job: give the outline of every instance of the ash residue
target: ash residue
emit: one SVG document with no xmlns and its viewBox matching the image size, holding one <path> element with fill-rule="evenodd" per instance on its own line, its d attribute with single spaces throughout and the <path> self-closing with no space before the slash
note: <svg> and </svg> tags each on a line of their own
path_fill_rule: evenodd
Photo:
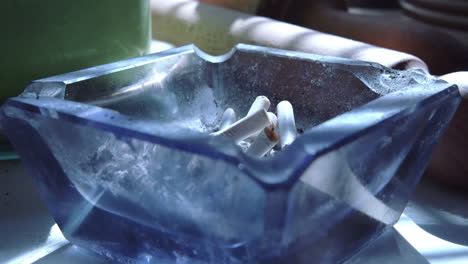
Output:
<svg viewBox="0 0 468 264">
<path fill-rule="evenodd" d="M 437 80 L 434 77 L 417 69 L 402 71 L 387 69 L 382 68 L 377 71 L 374 70 L 365 72 L 361 71 L 353 73 L 354 75 L 367 85 L 370 89 L 377 93 L 381 95 L 385 95 L 393 92 L 406 90 L 408 88 L 418 84 L 428 84 L 433 83 Z"/>
</svg>

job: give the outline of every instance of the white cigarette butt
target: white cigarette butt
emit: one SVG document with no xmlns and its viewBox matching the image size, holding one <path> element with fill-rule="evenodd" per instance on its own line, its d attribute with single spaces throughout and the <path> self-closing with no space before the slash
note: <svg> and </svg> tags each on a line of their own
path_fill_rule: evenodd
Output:
<svg viewBox="0 0 468 264">
<path fill-rule="evenodd" d="M 251 106 L 247 114 L 247 116 L 251 115 L 256 112 L 262 109 L 266 110 L 267 112 L 270 106 L 270 102 L 269 99 L 265 96 L 257 96 L 254 102 Z"/>
<path fill-rule="evenodd" d="M 279 137 L 275 130 L 277 122 L 277 118 L 274 114 L 269 112 L 268 115 L 270 120 L 270 124 L 264 130 L 254 141 L 250 146 L 247 153 L 252 155 L 262 157 L 266 154 L 276 145 L 279 140 Z"/>
<path fill-rule="evenodd" d="M 278 119 L 276 115 L 273 113 L 271 112 L 267 112 L 270 123 L 269 126 L 273 128 L 274 127 L 276 127 L 278 123 Z"/>
<path fill-rule="evenodd" d="M 283 148 L 290 144 L 295 140 L 297 133 L 295 122 L 293 107 L 289 101 L 282 101 L 277 105 L 278 123 L 278 129 L 280 137 L 280 144 L 281 148 Z"/>
<path fill-rule="evenodd" d="M 235 111 L 231 108 L 227 108 L 224 112 L 221 119 L 219 127 L 219 130 L 222 130 L 226 128 L 236 122 L 237 119 Z"/>
<path fill-rule="evenodd" d="M 226 136 L 233 138 L 236 143 L 237 143 L 251 136 L 256 134 L 270 124 L 270 121 L 267 113 L 263 108 L 258 111 L 239 120 L 226 128 L 211 134 L 215 136 L 221 135 Z"/>
</svg>

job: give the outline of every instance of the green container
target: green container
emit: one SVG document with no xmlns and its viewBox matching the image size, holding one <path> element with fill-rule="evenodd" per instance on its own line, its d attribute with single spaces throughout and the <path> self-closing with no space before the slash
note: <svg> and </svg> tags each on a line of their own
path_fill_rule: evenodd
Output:
<svg viewBox="0 0 468 264">
<path fill-rule="evenodd" d="M 1 36 L 0 41 L 1 58 L 0 63 L 0 105 L 6 98 L 18 95 L 25 87 L 29 81 L 123 59 L 143 55 L 149 52 L 151 37 L 151 30 L 149 0 L 10 0 L 1 2 L 0 7 Z"/>
</svg>

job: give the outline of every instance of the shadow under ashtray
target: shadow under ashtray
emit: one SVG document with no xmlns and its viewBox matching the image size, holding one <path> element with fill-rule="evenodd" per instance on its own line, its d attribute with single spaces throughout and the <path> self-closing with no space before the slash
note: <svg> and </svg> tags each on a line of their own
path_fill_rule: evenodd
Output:
<svg viewBox="0 0 468 264">
<path fill-rule="evenodd" d="M 461 245 L 468 246 L 468 210 L 466 206 L 466 202 L 468 198 L 467 194 L 461 190 L 454 189 L 434 181 L 429 178 L 425 177 L 417 187 L 413 196 L 406 209 L 405 213 L 419 226 L 427 232 L 447 241 Z M 463 253 L 468 256 L 467 252 Z"/>
</svg>

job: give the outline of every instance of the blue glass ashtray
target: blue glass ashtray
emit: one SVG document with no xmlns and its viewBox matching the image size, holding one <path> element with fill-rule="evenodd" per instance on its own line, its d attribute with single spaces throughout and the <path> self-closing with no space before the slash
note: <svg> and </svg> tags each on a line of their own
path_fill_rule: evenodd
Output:
<svg viewBox="0 0 468 264">
<path fill-rule="evenodd" d="M 285 263 L 300 264 L 343 263 L 398 220 L 438 141 L 461 100 L 457 87 L 435 79 L 417 70 L 396 71 L 377 64 L 241 44 L 225 55 L 216 57 L 205 54 L 192 45 L 43 79 L 31 82 L 20 96 L 8 100 L 1 109 L 1 125 L 34 179 L 40 193 L 65 236 L 74 244 L 88 248 L 121 263 L 199 263 L 222 264 Z M 294 104 L 297 128 L 304 131 L 292 144 L 272 157 L 258 158 L 245 153 L 230 138 L 210 136 L 227 107 L 244 115 L 258 95 L 268 96 L 273 107 L 283 99 Z"/>
</svg>

